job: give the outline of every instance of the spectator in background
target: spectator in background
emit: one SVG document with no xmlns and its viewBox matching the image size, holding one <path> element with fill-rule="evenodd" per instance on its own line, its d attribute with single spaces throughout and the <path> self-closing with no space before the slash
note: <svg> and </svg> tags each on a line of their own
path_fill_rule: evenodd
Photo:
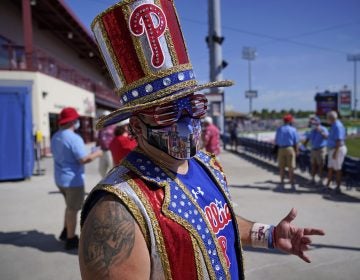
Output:
<svg viewBox="0 0 360 280">
<path fill-rule="evenodd" d="M 286 114 L 283 118 L 284 124 L 276 130 L 275 143 L 278 147 L 278 162 L 280 174 L 280 183 L 281 187 L 284 187 L 284 182 L 285 170 L 286 166 L 288 168 L 290 184 L 293 189 L 295 188 L 294 175 L 294 170 L 296 166 L 296 156 L 298 153 L 298 147 L 299 137 L 296 128 L 292 127 L 293 119 L 292 114 Z"/>
<path fill-rule="evenodd" d="M 330 111 L 327 115 L 328 122 L 331 126 L 330 131 L 328 138 L 327 144 L 328 150 L 328 178 L 326 186 L 326 190 L 331 190 L 330 186 L 333 176 L 334 170 L 336 174 L 336 186 L 335 193 L 339 193 L 341 192 L 340 188 L 342 176 L 342 165 L 344 161 L 345 157 L 347 153 L 347 148 L 345 145 L 346 132 L 344 127 L 340 120 L 338 120 L 338 114 L 334 111 Z"/>
<path fill-rule="evenodd" d="M 109 149 L 109 146 L 114 137 L 114 131 L 116 126 L 114 125 L 110 125 L 100 130 L 98 134 L 97 142 L 97 146 L 101 146 L 100 147 L 103 152 L 103 154 L 101 158 L 100 156 L 99 163 L 99 171 L 102 178 L 103 178 L 112 167 L 113 166 L 112 164 L 111 153 Z M 110 112 L 108 111 L 104 111 L 102 115 L 103 116 L 107 116 Z"/>
<path fill-rule="evenodd" d="M 126 119 L 126 120 L 119 122 L 116 127 L 114 132 L 115 136 L 111 142 L 109 146 L 112 156 L 114 166 L 117 166 L 137 145 L 137 141 L 129 136 L 129 119 Z"/>
<path fill-rule="evenodd" d="M 238 126 L 237 123 L 236 118 L 233 118 L 230 123 L 229 125 L 230 141 L 231 145 L 231 149 L 237 151 L 237 130 Z"/>
<path fill-rule="evenodd" d="M 311 184 L 315 184 L 315 177 L 317 173 L 320 179 L 318 184 L 323 185 L 323 169 L 325 162 L 325 158 L 327 150 L 326 149 L 327 142 L 326 139 L 328 136 L 328 129 L 321 125 L 321 120 L 317 117 L 311 117 L 310 122 L 311 132 L 306 135 L 306 139 L 304 145 L 306 146 L 309 141 L 311 144 L 311 155 L 310 153 L 311 161 L 311 173 L 312 179 Z"/>
<path fill-rule="evenodd" d="M 202 136 L 203 146 L 207 152 L 214 154 L 217 156 L 219 155 L 221 150 L 220 145 L 220 134 L 219 130 L 213 123 L 213 119 L 209 116 L 208 116 L 204 118 L 203 125 L 204 127 Z"/>
<path fill-rule="evenodd" d="M 77 248 L 79 240 L 75 232 L 77 221 L 77 212 L 81 209 L 84 199 L 84 164 L 88 163 L 102 155 L 102 150 L 97 150 L 96 152 L 88 154 L 86 151 L 83 139 L 77 134 L 74 131 L 80 127 L 79 116 L 76 110 L 70 106 L 61 110 L 58 122 L 60 128 L 53 136 L 51 140 L 51 146 L 54 162 L 54 175 L 56 184 L 65 199 L 66 206 L 65 211 L 64 227 L 59 240 L 65 241 L 65 250 Z"/>
</svg>

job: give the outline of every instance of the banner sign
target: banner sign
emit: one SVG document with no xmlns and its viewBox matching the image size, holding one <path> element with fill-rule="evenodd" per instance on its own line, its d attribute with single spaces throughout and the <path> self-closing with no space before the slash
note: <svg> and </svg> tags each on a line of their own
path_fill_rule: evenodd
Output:
<svg viewBox="0 0 360 280">
<path fill-rule="evenodd" d="M 249 90 L 245 92 L 245 97 L 248 98 L 257 98 L 258 94 L 259 93 L 255 90 Z"/>
<path fill-rule="evenodd" d="M 351 91 L 347 90 L 342 90 L 344 91 L 340 91 L 339 96 L 339 112 L 341 116 L 350 116 L 351 114 Z"/>
<path fill-rule="evenodd" d="M 327 91 L 323 93 L 318 93 L 315 95 L 316 107 L 316 115 L 319 116 L 324 116 L 330 111 L 335 110 L 333 111 L 338 111 L 338 93 L 336 92 L 329 92 Z"/>
</svg>

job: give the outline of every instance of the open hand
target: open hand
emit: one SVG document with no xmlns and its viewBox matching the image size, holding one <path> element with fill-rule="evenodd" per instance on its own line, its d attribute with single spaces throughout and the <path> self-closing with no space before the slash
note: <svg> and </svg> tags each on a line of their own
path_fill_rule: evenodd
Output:
<svg viewBox="0 0 360 280">
<path fill-rule="evenodd" d="M 304 252 L 308 250 L 311 243 L 310 235 L 325 235 L 324 231 L 320 229 L 308 228 L 299 228 L 291 224 L 297 215 L 297 210 L 294 208 L 292 208 L 288 215 L 276 226 L 274 239 L 276 248 L 286 253 L 296 255 L 309 264 L 311 262 L 308 256 Z"/>
</svg>

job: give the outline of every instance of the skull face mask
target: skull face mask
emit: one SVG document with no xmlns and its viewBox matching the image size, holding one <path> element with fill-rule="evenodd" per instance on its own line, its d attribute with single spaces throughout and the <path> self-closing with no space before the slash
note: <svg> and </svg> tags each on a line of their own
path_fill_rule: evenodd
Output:
<svg viewBox="0 0 360 280">
<path fill-rule="evenodd" d="M 206 115 L 207 105 L 207 100 L 205 96 L 201 94 L 194 94 L 187 97 L 148 109 L 138 113 L 141 118 L 139 119 L 147 126 L 147 137 L 146 139 L 149 144 L 163 151 L 169 155 L 177 159 L 188 159 L 196 155 L 200 145 L 201 129 L 200 119 Z"/>
<path fill-rule="evenodd" d="M 176 122 L 171 125 L 163 127 L 155 127 L 147 126 L 147 142 L 151 145 L 161 150 L 171 156 L 177 159 L 189 159 L 194 156 L 195 156 L 199 149 L 200 144 L 201 130 L 201 126 L 200 119 L 196 119 L 188 117 L 183 117 Z"/>
</svg>

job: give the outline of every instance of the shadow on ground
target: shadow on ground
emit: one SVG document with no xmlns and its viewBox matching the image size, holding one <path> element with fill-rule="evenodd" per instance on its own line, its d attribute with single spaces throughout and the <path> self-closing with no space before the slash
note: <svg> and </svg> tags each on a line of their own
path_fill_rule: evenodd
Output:
<svg viewBox="0 0 360 280">
<path fill-rule="evenodd" d="M 326 244 L 311 244 L 310 249 L 310 250 L 325 249 L 343 250 L 356 251 L 360 251 L 360 247 L 355 247 L 338 245 Z M 286 254 L 276 249 L 274 250 L 272 250 L 260 248 L 244 247 L 244 251 L 259 253 L 273 254 L 278 255 L 284 255 Z"/>
<path fill-rule="evenodd" d="M 281 255 L 286 255 L 286 254 L 276 249 L 272 250 L 260 248 L 247 247 L 243 247 L 243 250 L 246 252 L 251 252 L 260 253 L 264 254 L 264 253 L 268 254 Z"/>
<path fill-rule="evenodd" d="M 323 198 L 330 201 L 337 202 L 356 203 L 360 203 L 360 199 L 359 198 L 348 195 L 347 194 L 342 192 L 341 194 L 337 194 L 335 195 L 331 194 L 327 194 L 323 195 Z"/>
<path fill-rule="evenodd" d="M 285 187 L 279 186 L 274 187 L 263 185 L 231 185 L 229 186 L 234 188 L 251 189 L 256 189 L 264 191 L 271 191 L 279 193 L 290 194 L 313 194 L 319 192 L 315 189 L 311 190 L 302 190 L 298 188 L 291 188 L 290 185 L 286 185 Z"/>
<path fill-rule="evenodd" d="M 48 194 L 52 195 L 57 194 L 61 194 L 61 192 L 59 191 L 49 191 Z M 86 192 L 85 191 L 85 195 L 88 195 L 90 193 Z"/>
<path fill-rule="evenodd" d="M 44 252 L 62 252 L 73 255 L 77 255 L 77 250 L 70 250 L 68 251 L 64 249 L 64 243 L 57 240 L 53 234 L 49 234 L 37 231 L 38 230 L 23 230 L 25 231 L 7 232 L 0 232 L 0 244 L 13 245 L 19 247 L 28 247 L 37 249 Z"/>
</svg>

